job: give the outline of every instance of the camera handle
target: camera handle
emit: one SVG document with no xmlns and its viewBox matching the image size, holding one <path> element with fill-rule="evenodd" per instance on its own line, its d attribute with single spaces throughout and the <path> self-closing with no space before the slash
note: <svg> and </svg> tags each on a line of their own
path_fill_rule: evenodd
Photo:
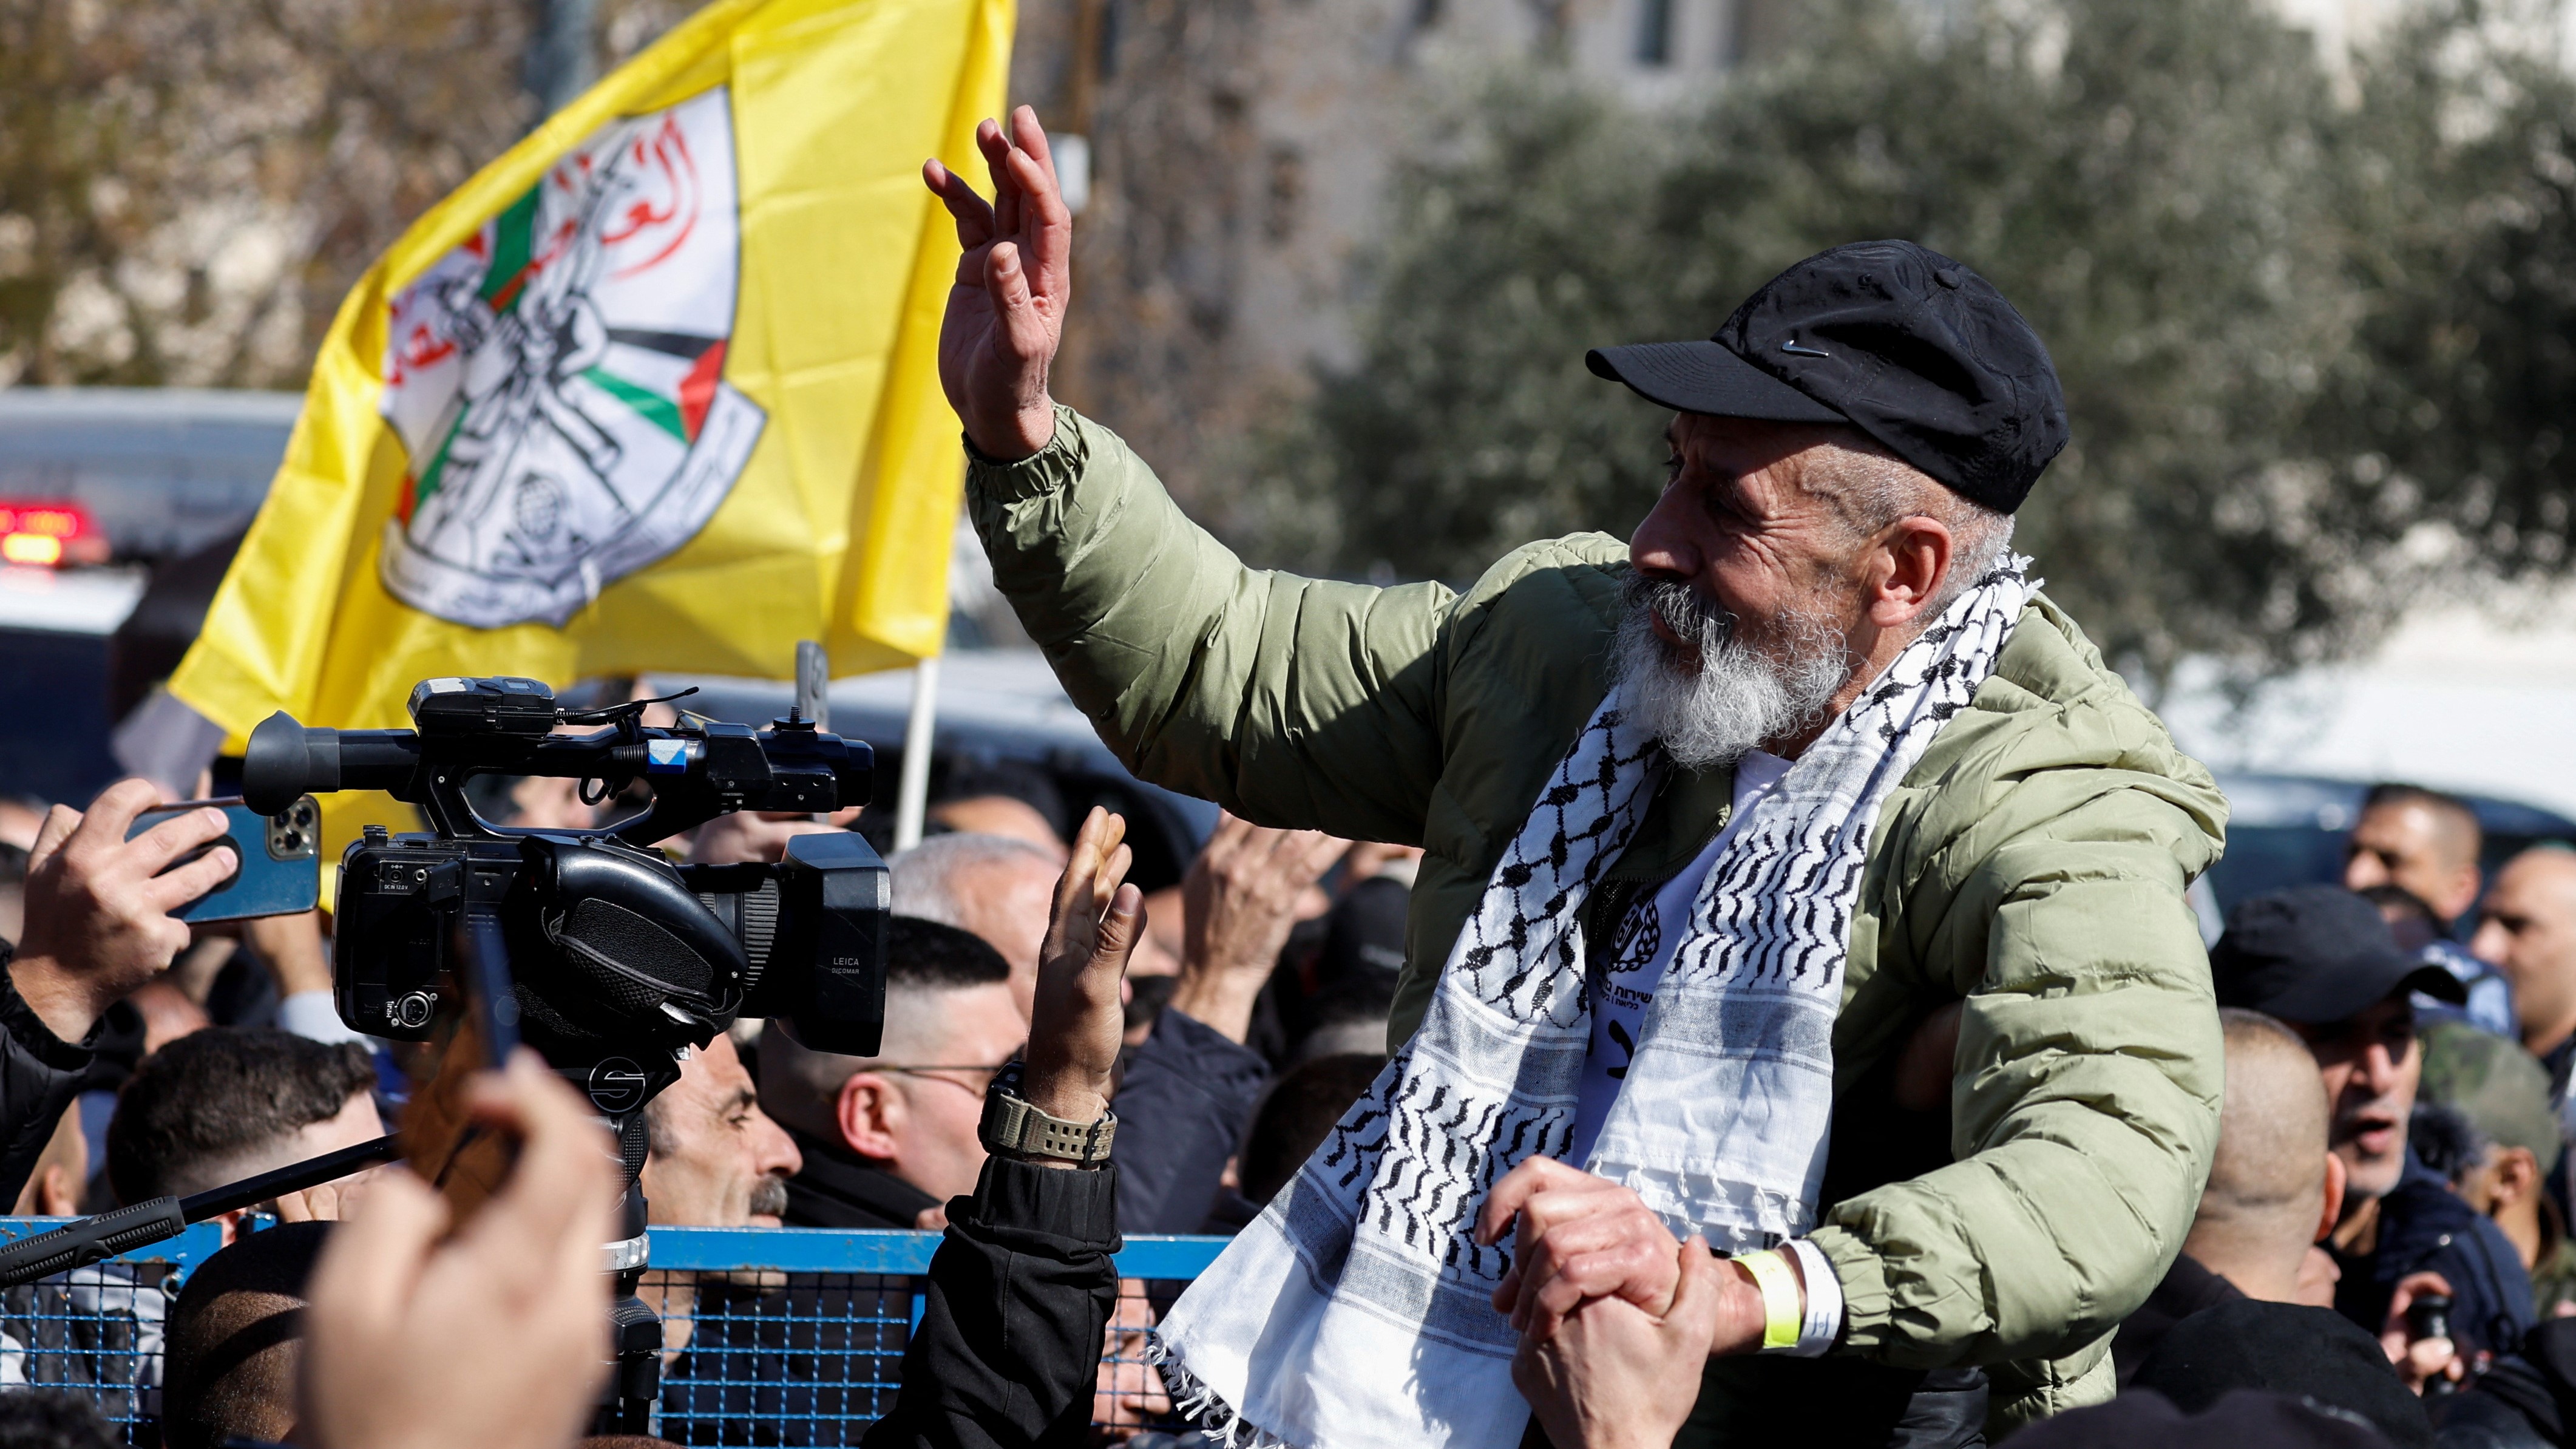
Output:
<svg viewBox="0 0 2576 1449">
<path fill-rule="evenodd" d="M 165 1196 L 73 1222 L 0 1248 L 0 1287 L 20 1285 L 96 1263 L 178 1235 L 189 1225 L 338 1179 L 399 1156 L 395 1137 L 386 1136 L 185 1197 Z"/>
</svg>

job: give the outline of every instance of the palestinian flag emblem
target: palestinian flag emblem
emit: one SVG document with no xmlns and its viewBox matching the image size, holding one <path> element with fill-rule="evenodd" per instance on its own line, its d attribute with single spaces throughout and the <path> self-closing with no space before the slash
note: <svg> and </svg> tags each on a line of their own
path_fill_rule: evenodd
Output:
<svg viewBox="0 0 2576 1449">
<path fill-rule="evenodd" d="M 464 625 L 493 628 L 537 620 L 561 628 L 611 582 L 666 557 L 702 529 L 733 487 L 764 427 L 765 412 L 722 380 L 737 291 L 739 239 L 728 91 L 720 86 L 661 112 L 614 121 L 563 156 L 544 178 L 393 299 L 380 411 L 404 443 L 410 464 L 383 540 L 380 569 L 386 589 L 409 606 Z"/>
</svg>

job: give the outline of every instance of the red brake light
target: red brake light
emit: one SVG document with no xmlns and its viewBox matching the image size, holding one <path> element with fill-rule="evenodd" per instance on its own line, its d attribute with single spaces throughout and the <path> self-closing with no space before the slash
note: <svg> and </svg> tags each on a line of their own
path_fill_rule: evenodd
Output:
<svg viewBox="0 0 2576 1449">
<path fill-rule="evenodd" d="M 84 507 L 70 502 L 0 501 L 0 561 L 23 565 L 53 566 L 65 563 L 102 563 L 108 555 L 107 542 Z"/>
</svg>

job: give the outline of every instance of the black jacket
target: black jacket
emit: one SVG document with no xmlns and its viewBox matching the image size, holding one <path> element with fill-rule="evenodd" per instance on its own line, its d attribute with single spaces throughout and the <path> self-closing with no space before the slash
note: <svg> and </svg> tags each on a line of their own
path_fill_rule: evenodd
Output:
<svg viewBox="0 0 2576 1449">
<path fill-rule="evenodd" d="M 106 1024 L 94 1027 L 88 1039 L 76 1046 L 61 1042 L 17 993 L 7 967 L 14 950 L 0 941 L 0 1207 L 14 1203 L 68 1106 L 82 1088 L 84 1076 L 95 1060 L 92 1050 Z"/>
<path fill-rule="evenodd" d="M 2451 1333 L 2466 1351 L 2511 1352 L 2535 1323 L 2530 1279 L 2515 1249 L 2491 1220 L 2481 1215 L 2418 1159 L 2410 1146 L 2400 1181 L 2379 1203 L 2379 1223 L 2374 1249 L 2369 1255 L 2334 1253 L 2342 1274 L 2336 1293 L 2336 1310 L 2375 1336 L 2382 1328 L 2396 1283 L 2407 1274 L 2425 1270 L 2440 1273 L 2452 1288 Z"/>
<path fill-rule="evenodd" d="M 2117 1383 L 2125 1390 L 2149 1355 L 2177 1322 L 2198 1312 L 2245 1296 L 2229 1280 L 2198 1263 L 2187 1254 L 2178 1255 L 2171 1269 L 2142 1306 L 2121 1323 L 2112 1348 Z"/>
<path fill-rule="evenodd" d="M 937 1205 L 939 1200 L 920 1188 L 856 1156 L 840 1143 L 828 1142 L 792 1128 L 790 1132 L 803 1158 L 802 1170 L 787 1183 L 788 1203 L 782 1218 L 787 1226 L 870 1229 L 915 1229 L 921 1212 Z"/>
<path fill-rule="evenodd" d="M 1116 1168 L 1063 1170 L 996 1157 L 987 1161 L 976 1195 L 950 1203 L 950 1227 L 929 1268 L 923 1313 L 903 1356 L 900 1391 L 888 1415 L 866 1433 L 866 1449 L 1016 1449 L 1087 1444 L 1098 1363 L 1117 1294 Z"/>
<path fill-rule="evenodd" d="M 1119 1229 L 1136 1234 L 1198 1232 L 1216 1207 L 1225 1165 L 1237 1150 L 1269 1073 L 1263 1057 L 1179 1011 L 1166 1008 L 1126 1066 L 1114 1103 L 1120 1123 L 1111 1151 L 1120 1173 Z"/>
<path fill-rule="evenodd" d="M 2576 1427 L 2576 1318 L 2558 1318 L 2540 1324 L 2527 1335 L 2519 1352 L 2499 1359 L 2490 1371 L 2473 1381 L 2468 1390 L 2428 1401 L 2441 1449 L 2555 1449 L 2568 1444 L 2570 1427 Z"/>
</svg>

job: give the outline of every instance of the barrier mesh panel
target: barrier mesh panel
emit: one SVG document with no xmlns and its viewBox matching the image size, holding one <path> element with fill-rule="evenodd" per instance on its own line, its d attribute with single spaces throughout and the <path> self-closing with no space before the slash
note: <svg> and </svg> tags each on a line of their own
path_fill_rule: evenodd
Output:
<svg viewBox="0 0 2576 1449">
<path fill-rule="evenodd" d="M 638 1295 L 663 1318 L 665 1353 L 655 1433 L 678 1444 L 718 1446 L 854 1446 L 895 1401 L 908 1336 L 921 1311 L 920 1275 L 939 1239 L 932 1234 L 656 1229 L 653 1260 L 682 1264 L 647 1272 Z M 28 1387 L 66 1391 L 89 1399 L 132 1445 L 158 1446 L 163 1325 L 185 1275 L 217 1246 L 210 1233 L 193 1229 L 187 1239 L 43 1282 L 0 1291 L 0 1393 Z M 1157 1374 L 1140 1358 L 1145 1334 L 1186 1285 L 1186 1278 L 1126 1278 L 1103 1344 L 1091 1415 L 1104 1441 L 1163 1447 L 1179 1429 Z M 1156 1273 L 1196 1272 L 1221 1244 L 1214 1240 L 1159 1240 L 1133 1260 Z M 822 1262 L 913 1268 L 913 1272 L 821 1272 L 807 1266 Z M 50 1225 L 0 1221 L 7 1235 Z"/>
</svg>

